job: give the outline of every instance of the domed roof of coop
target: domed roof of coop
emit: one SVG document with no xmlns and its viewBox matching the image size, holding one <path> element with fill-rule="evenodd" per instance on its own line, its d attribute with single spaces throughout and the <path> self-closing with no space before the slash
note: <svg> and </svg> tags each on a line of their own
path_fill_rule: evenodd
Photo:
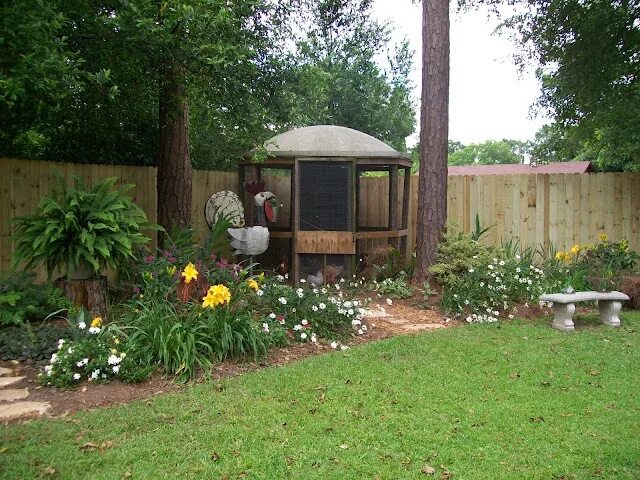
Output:
<svg viewBox="0 0 640 480">
<path fill-rule="evenodd" d="M 285 132 L 274 137 L 264 143 L 266 150 L 277 157 L 370 157 L 393 158 L 408 158 L 383 142 L 365 133 L 345 127 L 332 125 L 318 125 L 298 128 Z"/>
</svg>

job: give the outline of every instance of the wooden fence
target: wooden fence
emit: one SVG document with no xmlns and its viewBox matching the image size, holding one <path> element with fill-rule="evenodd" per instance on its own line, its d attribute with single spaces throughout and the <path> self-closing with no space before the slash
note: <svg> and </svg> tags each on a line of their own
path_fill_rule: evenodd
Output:
<svg viewBox="0 0 640 480">
<path fill-rule="evenodd" d="M 518 237 L 523 246 L 569 248 L 574 244 L 595 242 L 600 233 L 606 233 L 611 240 L 628 239 L 632 248 L 640 251 L 640 174 L 598 173 L 594 174 L 535 174 L 523 175 L 451 176 L 448 181 L 448 219 L 465 231 L 473 231 L 477 213 L 482 225 L 491 227 L 485 238 L 486 243 L 499 244 L 502 239 Z M 59 163 L 6 159 L 0 159 L 0 271 L 8 272 L 12 249 L 11 236 L 11 219 L 34 212 L 41 197 L 49 193 L 55 184 L 54 168 L 58 170 L 67 183 L 71 183 L 74 173 L 80 175 L 88 185 L 105 177 L 116 176 L 120 181 L 137 185 L 131 193 L 134 200 L 145 211 L 152 222 L 157 219 L 156 167 L 144 167 Z M 237 175 L 231 172 L 195 171 L 193 177 L 193 194 L 192 215 L 194 228 L 203 233 L 207 230 L 203 213 L 206 201 L 213 192 L 226 189 L 238 192 Z M 360 201 L 361 225 L 383 225 L 388 217 L 388 178 L 363 178 Z M 265 178 L 268 185 L 285 205 L 281 222 L 288 223 L 289 181 L 287 177 Z M 415 244 L 418 187 L 417 177 L 412 177 L 412 183 L 409 248 Z"/>
</svg>

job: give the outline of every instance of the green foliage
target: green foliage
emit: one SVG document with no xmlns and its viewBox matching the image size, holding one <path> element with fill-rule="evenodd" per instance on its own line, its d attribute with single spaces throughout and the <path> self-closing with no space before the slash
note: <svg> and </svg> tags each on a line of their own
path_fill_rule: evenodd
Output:
<svg viewBox="0 0 640 480">
<path fill-rule="evenodd" d="M 505 139 L 499 141 L 489 140 L 480 144 L 470 144 L 457 149 L 452 153 L 449 154 L 448 165 L 465 165 L 510 164 L 523 163 L 524 155 L 528 149 L 527 143 L 515 140 L 509 140 Z"/>
<path fill-rule="evenodd" d="M 0 327 L 11 325 L 22 325 L 26 322 L 43 320 L 52 312 L 72 309 L 72 304 L 65 296 L 63 291 L 50 284 L 40 285 L 35 283 L 35 274 L 20 274 L 8 277 L 0 281 Z"/>
<path fill-rule="evenodd" d="M 42 199 L 35 214 L 14 219 L 15 231 L 13 237 L 15 248 L 11 264 L 13 269 L 25 261 L 24 268 L 28 270 L 39 265 L 44 265 L 50 277 L 55 269 L 63 269 L 66 274 L 87 265 L 95 275 L 107 267 L 117 269 L 121 262 L 133 257 L 134 246 L 148 243 L 149 239 L 140 230 L 153 228 L 148 222 L 145 214 L 126 194 L 134 185 L 126 185 L 115 188 L 116 178 L 105 179 L 87 191 L 81 180 L 76 177 L 74 186 L 55 191 L 52 196 Z"/>
<path fill-rule="evenodd" d="M 576 290 L 590 288 L 596 290 L 616 290 L 621 287 L 624 275 L 635 273 L 640 257 L 637 252 L 629 248 L 629 243 L 626 239 L 618 242 L 610 242 L 603 233 L 598 243 L 591 245 L 574 245 L 568 252 L 558 252 L 547 262 L 552 265 L 556 264 L 558 269 L 566 274 L 574 283 L 568 284 Z"/>
<path fill-rule="evenodd" d="M 388 252 L 384 263 L 379 264 L 375 262 L 372 266 L 373 279 L 376 280 L 381 281 L 385 279 L 392 279 L 400 276 L 403 277 L 411 277 L 415 266 L 415 253 L 408 262 L 406 261 L 401 252 L 397 248 L 392 248 Z"/>
<path fill-rule="evenodd" d="M 474 228 L 474 230 L 471 234 L 471 239 L 476 242 L 480 240 L 494 225 L 488 227 L 484 227 L 480 222 L 479 214 L 476 213 Z"/>
<path fill-rule="evenodd" d="M 497 254 L 497 250 L 487 246 L 473 239 L 471 235 L 456 231 L 450 226 L 445 233 L 438 247 L 437 263 L 428 270 L 440 284 L 444 286 L 453 286 L 459 281 L 461 274 L 471 269 L 476 269 L 480 267 L 488 265 Z"/>
<path fill-rule="evenodd" d="M 70 330 L 66 325 L 52 324 L 45 324 L 43 325 L 28 327 L 24 325 L 20 326 L 13 326 L 0 329 L 0 360 L 7 361 L 15 360 L 20 361 L 30 360 L 37 361 L 48 359 L 57 349 L 58 340 L 61 339 L 69 340 L 72 336 Z"/>
<path fill-rule="evenodd" d="M 405 274 L 400 274 L 395 278 L 386 278 L 379 282 L 374 280 L 373 284 L 371 286 L 372 290 L 382 295 L 397 298 L 407 298 L 411 297 L 412 293 L 411 287 L 407 283 Z"/>
<path fill-rule="evenodd" d="M 563 160 L 584 159 L 593 161 L 598 169 L 613 171 L 639 171 L 640 163 L 640 64 L 637 60 L 640 42 L 640 31 L 637 27 L 637 20 L 640 16 L 640 4 L 636 1 L 514 0 L 515 14 L 504 20 L 504 28 L 523 46 L 516 62 L 523 66 L 538 62 L 537 75 L 542 84 L 542 94 L 537 106 L 556 120 L 550 128 L 553 135 L 549 142 L 535 150 L 535 156 L 541 157 L 546 152 Z M 501 0 L 460 1 L 463 4 L 483 3 L 499 8 Z"/>
</svg>

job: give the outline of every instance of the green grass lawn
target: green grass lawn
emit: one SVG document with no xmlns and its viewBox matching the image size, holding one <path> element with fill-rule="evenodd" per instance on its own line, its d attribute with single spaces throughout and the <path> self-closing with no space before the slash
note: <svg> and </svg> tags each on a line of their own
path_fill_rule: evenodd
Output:
<svg viewBox="0 0 640 480">
<path fill-rule="evenodd" d="M 445 478 L 462 479 L 638 479 L 640 470 L 640 313 L 622 313 L 623 327 L 615 329 L 599 325 L 595 315 L 571 334 L 551 330 L 547 320 L 466 326 L 409 337 L 399 337 L 246 375 L 224 382 L 223 387 L 207 384 L 195 386 L 182 393 L 159 396 L 147 402 L 83 413 L 65 419 L 39 420 L 0 429 L 0 478 L 132 479 L 237 479 L 377 479 Z M 102 449 L 80 449 L 85 443 L 104 444 Z M 436 468 L 434 477 L 421 472 L 426 464 Z"/>
</svg>

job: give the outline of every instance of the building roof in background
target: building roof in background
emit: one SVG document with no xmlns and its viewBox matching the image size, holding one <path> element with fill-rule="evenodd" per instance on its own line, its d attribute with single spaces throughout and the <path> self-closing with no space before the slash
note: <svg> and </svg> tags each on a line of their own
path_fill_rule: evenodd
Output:
<svg viewBox="0 0 640 480">
<path fill-rule="evenodd" d="M 505 175 L 528 174 L 575 174 L 588 173 L 592 171 L 591 161 L 577 161 L 575 162 L 557 162 L 535 166 L 527 164 L 508 164 L 480 165 L 448 166 L 448 175 L 452 176 L 457 175 L 466 175 L 470 176 L 483 175 Z"/>
</svg>

